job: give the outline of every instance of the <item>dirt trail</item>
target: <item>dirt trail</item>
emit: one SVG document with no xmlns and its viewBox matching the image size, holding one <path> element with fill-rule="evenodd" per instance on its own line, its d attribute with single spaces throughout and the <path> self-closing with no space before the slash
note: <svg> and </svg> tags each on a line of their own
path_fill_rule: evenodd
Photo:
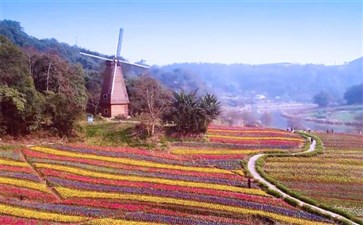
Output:
<svg viewBox="0 0 363 225">
<path fill-rule="evenodd" d="M 45 185 L 49 190 L 58 202 L 62 201 L 62 199 L 58 192 L 52 187 L 50 187 L 46 181 L 46 180 L 34 167 L 27 159 L 21 149 L 20 152 L 20 159 L 27 163 L 36 176 L 39 178 L 40 182 L 41 183 Z"/>
<path fill-rule="evenodd" d="M 359 224 L 344 217 L 340 215 L 335 213 L 318 207 L 302 201 L 298 199 L 291 196 L 277 188 L 277 187 L 260 176 L 256 169 L 256 162 L 258 159 L 267 154 L 257 154 L 249 159 L 248 164 L 248 169 L 253 177 L 255 179 L 266 185 L 271 189 L 277 192 L 282 195 L 283 198 L 287 198 L 292 199 L 298 202 L 299 206 L 308 206 L 319 212 L 332 216 L 333 218 L 342 219 L 349 221 L 350 223 L 355 225 L 359 225 Z M 313 140 L 308 150 L 303 152 L 297 153 L 293 153 L 290 155 L 299 155 L 314 151 L 316 146 L 316 142 L 317 141 Z"/>
</svg>

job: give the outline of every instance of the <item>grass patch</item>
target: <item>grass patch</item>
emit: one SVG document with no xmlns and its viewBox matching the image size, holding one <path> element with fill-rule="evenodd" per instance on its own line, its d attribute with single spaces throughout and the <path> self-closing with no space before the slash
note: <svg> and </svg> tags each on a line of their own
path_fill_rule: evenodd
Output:
<svg viewBox="0 0 363 225">
<path fill-rule="evenodd" d="M 165 138 L 157 139 L 149 138 L 139 135 L 135 131 L 136 123 L 123 123 L 117 122 L 99 121 L 92 124 L 85 124 L 81 125 L 82 138 L 84 142 L 91 145 L 104 146 L 122 146 L 139 147 L 143 148 L 152 149 L 159 147 L 164 149 L 167 145 L 167 141 Z"/>
</svg>

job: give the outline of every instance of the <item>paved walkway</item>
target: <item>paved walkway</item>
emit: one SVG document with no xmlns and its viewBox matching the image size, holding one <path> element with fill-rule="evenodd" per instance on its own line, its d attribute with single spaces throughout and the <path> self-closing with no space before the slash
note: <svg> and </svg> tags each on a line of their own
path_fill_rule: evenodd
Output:
<svg viewBox="0 0 363 225">
<path fill-rule="evenodd" d="M 249 159 L 248 164 L 248 169 L 255 180 L 257 180 L 266 185 L 271 189 L 279 193 L 284 198 L 289 198 L 294 200 L 298 202 L 299 206 L 308 206 L 319 212 L 326 214 L 338 219 L 344 219 L 355 225 L 360 225 L 340 215 L 335 213 L 304 202 L 298 199 L 291 196 L 277 188 L 277 187 L 260 176 L 256 169 L 256 161 L 261 157 L 265 155 L 266 154 L 257 154 Z M 308 150 L 303 152 L 297 153 L 293 153 L 290 155 L 298 155 L 307 153 L 315 150 L 316 145 L 316 141 L 314 140 L 313 140 Z"/>
</svg>

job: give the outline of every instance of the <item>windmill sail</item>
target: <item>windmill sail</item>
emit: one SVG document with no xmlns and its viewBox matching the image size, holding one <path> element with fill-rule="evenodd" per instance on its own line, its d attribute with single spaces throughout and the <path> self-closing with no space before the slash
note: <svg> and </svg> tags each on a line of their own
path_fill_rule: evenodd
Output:
<svg viewBox="0 0 363 225">
<path fill-rule="evenodd" d="M 108 61 L 114 61 L 111 59 L 107 58 L 95 55 L 82 52 L 79 53 L 86 56 L 88 56 L 100 59 Z"/>
<path fill-rule="evenodd" d="M 120 59 L 121 48 L 122 44 L 123 33 L 123 29 L 121 28 L 120 27 L 119 36 L 117 47 L 117 49 L 115 57 L 118 59 Z"/>
<path fill-rule="evenodd" d="M 115 58 L 114 64 L 115 63 L 114 67 L 113 78 L 112 82 L 111 95 L 113 95 L 114 91 L 114 90 L 116 75 L 118 61 L 120 58 L 121 47 L 122 43 L 123 30 L 124 29 L 120 28 L 118 41 L 117 46 Z"/>
</svg>

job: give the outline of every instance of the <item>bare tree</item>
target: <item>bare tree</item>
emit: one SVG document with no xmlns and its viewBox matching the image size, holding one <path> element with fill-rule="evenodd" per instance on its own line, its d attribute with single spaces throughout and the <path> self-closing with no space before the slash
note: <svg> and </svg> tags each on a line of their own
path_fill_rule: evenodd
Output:
<svg viewBox="0 0 363 225">
<path fill-rule="evenodd" d="M 154 135 L 155 131 L 155 126 L 160 124 L 162 115 L 169 106 L 171 99 L 171 95 L 170 91 L 165 90 L 156 80 L 149 76 L 149 74 L 144 74 L 135 80 L 130 82 L 128 88 L 130 103 L 130 114 L 137 117 L 146 124 L 148 135 L 150 136 Z"/>
</svg>

